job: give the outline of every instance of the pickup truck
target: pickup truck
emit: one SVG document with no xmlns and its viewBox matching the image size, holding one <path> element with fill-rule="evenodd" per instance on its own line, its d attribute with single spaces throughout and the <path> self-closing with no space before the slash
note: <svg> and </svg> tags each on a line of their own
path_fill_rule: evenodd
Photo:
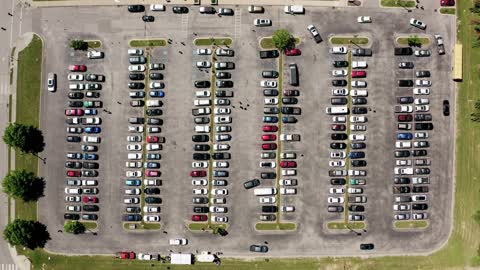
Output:
<svg viewBox="0 0 480 270">
<path fill-rule="evenodd" d="M 197 109 L 192 109 L 192 115 L 195 116 L 203 115 L 207 115 L 211 113 L 211 109 L 209 108 L 199 108 Z"/>
<path fill-rule="evenodd" d="M 402 47 L 400 48 L 394 48 L 394 55 L 412 55 L 413 53 L 413 49 L 409 47 Z"/>
<path fill-rule="evenodd" d="M 90 59 L 99 59 L 104 58 L 104 54 L 103 52 L 95 51 L 90 51 L 87 53 L 87 57 Z"/>
<path fill-rule="evenodd" d="M 407 105 L 396 105 L 394 108 L 395 113 L 409 113 L 413 112 L 413 106 Z"/>
<path fill-rule="evenodd" d="M 261 59 L 272 58 L 277 58 L 279 56 L 279 52 L 276 50 L 266 50 L 264 51 L 260 51 L 259 54 Z"/>
<path fill-rule="evenodd" d="M 304 14 L 305 12 L 305 10 L 303 6 L 301 5 L 292 5 L 288 6 L 285 6 L 284 8 L 284 12 L 290 14 Z"/>
<path fill-rule="evenodd" d="M 352 55 L 355 56 L 372 56 L 372 51 L 371 49 L 355 48 L 357 49 L 352 49 Z"/>
<path fill-rule="evenodd" d="M 405 168 L 399 167 L 395 167 L 394 170 L 395 175 L 413 175 L 413 168 L 411 167 Z"/>
<path fill-rule="evenodd" d="M 366 203 L 367 201 L 367 200 L 366 196 L 348 196 L 348 202 L 351 203 Z"/>
<path fill-rule="evenodd" d="M 281 134 L 280 136 L 280 140 L 283 141 L 300 141 L 300 135 L 298 134 Z"/>
<path fill-rule="evenodd" d="M 352 63 L 352 67 L 353 69 L 366 68 L 368 67 L 368 65 L 366 61 L 353 61 Z"/>
<path fill-rule="evenodd" d="M 441 35 L 437 34 L 434 35 L 436 41 L 437 49 L 438 53 L 440 54 L 438 55 L 441 55 L 445 54 L 445 51 L 443 37 Z"/>
<path fill-rule="evenodd" d="M 102 107 L 102 102 L 100 101 L 84 101 L 84 105 L 82 105 L 86 108 L 98 108 Z"/>
</svg>

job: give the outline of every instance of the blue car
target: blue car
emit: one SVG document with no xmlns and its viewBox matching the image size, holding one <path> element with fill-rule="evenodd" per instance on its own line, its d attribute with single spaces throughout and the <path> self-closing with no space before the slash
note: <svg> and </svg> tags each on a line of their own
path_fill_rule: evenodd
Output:
<svg viewBox="0 0 480 270">
<path fill-rule="evenodd" d="M 137 179 L 129 179 L 125 180 L 125 185 L 130 186 L 140 186 L 141 184 L 141 180 Z"/>
<path fill-rule="evenodd" d="M 413 134 L 411 133 L 398 133 L 397 135 L 397 139 L 400 140 L 411 140 L 413 138 Z"/>
<path fill-rule="evenodd" d="M 101 128 L 99 127 L 87 127 L 83 130 L 87 133 L 99 133 L 101 132 Z"/>
<path fill-rule="evenodd" d="M 86 109 L 84 113 L 86 114 L 84 115 L 97 115 L 98 113 L 97 109 Z"/>
<path fill-rule="evenodd" d="M 365 153 L 363 152 L 350 152 L 349 157 L 351 159 L 356 159 L 365 158 Z"/>
<path fill-rule="evenodd" d="M 165 95 L 166 94 L 162 91 L 150 91 L 149 94 L 150 97 L 164 97 Z"/>
<path fill-rule="evenodd" d="M 98 160 L 98 155 L 96 154 L 85 153 L 84 155 L 84 159 L 87 160 Z"/>
<path fill-rule="evenodd" d="M 262 118 L 263 122 L 268 123 L 277 123 L 278 121 L 278 117 L 274 116 L 263 116 Z"/>
</svg>

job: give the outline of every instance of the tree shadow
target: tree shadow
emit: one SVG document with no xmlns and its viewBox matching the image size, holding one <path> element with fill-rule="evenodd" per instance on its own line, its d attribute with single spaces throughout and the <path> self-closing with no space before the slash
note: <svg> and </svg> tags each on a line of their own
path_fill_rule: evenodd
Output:
<svg viewBox="0 0 480 270">
<path fill-rule="evenodd" d="M 30 187 L 26 193 L 25 194 L 24 198 L 22 198 L 25 202 L 36 201 L 41 197 L 44 197 L 44 192 L 46 184 L 46 182 L 43 178 L 39 177 L 35 177 L 33 181 L 31 182 Z"/>
</svg>

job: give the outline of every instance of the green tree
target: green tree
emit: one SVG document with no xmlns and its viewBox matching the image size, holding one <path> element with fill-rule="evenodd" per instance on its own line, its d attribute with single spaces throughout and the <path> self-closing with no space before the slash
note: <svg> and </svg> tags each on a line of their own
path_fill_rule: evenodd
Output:
<svg viewBox="0 0 480 270">
<path fill-rule="evenodd" d="M 472 121 L 476 122 L 480 122 L 480 100 L 477 100 L 475 103 L 474 108 L 475 108 L 474 112 L 470 114 L 471 118 Z"/>
<path fill-rule="evenodd" d="M 421 46 L 421 42 L 420 38 L 417 38 L 419 37 L 415 35 L 413 36 L 408 37 L 407 41 L 409 46 L 419 47 Z"/>
<path fill-rule="evenodd" d="M 31 153 L 36 154 L 43 151 L 45 146 L 44 139 L 43 135 L 41 131 L 35 127 L 31 125 L 26 125 L 18 123 L 10 123 L 5 130 L 3 137 L 4 142 L 8 145 L 15 148 L 15 149 L 25 153 Z"/>
<path fill-rule="evenodd" d="M 288 30 L 284 29 L 280 29 L 275 31 L 272 37 L 272 41 L 274 45 L 277 49 L 282 50 L 282 51 L 286 49 L 291 48 L 295 46 L 295 40 Z"/>
<path fill-rule="evenodd" d="M 43 248 L 48 240 L 50 240 L 50 236 L 46 228 L 46 226 L 39 222 L 28 220 L 15 219 L 14 221 L 8 224 L 5 228 L 3 232 L 3 238 L 7 241 L 12 245 L 20 245 L 32 249 L 39 247 Z"/>
<path fill-rule="evenodd" d="M 80 234 L 85 232 L 86 228 L 81 222 L 75 221 L 69 221 L 64 224 L 64 229 L 67 233 Z"/>
<path fill-rule="evenodd" d="M 480 224 L 480 210 L 477 210 L 473 216 L 472 216 L 476 223 L 479 224 Z M 480 245 L 479 247 L 479 251 L 478 249 L 479 255 L 480 257 Z"/>
<path fill-rule="evenodd" d="M 87 50 L 88 48 L 88 43 L 83 40 L 71 40 L 70 43 L 70 47 L 74 49 L 75 50 Z"/>
<path fill-rule="evenodd" d="M 34 201 L 43 196 L 45 185 L 44 179 L 35 176 L 33 172 L 28 172 L 25 170 L 15 170 L 9 172 L 5 177 L 2 183 L 3 191 L 9 195 L 17 199 L 21 199 L 25 201 Z"/>
</svg>

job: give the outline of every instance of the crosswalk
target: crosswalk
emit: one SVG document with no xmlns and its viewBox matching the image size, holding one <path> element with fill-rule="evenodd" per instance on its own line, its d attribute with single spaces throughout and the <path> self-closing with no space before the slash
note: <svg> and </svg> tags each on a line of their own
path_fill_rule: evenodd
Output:
<svg viewBox="0 0 480 270">
<path fill-rule="evenodd" d="M 9 79 L 10 81 L 9 74 L 7 73 L 1 73 L 0 76 L 0 96 L 8 96 L 10 93 L 10 85 Z"/>
<path fill-rule="evenodd" d="M 181 19 L 181 30 L 183 34 L 183 38 L 187 39 L 188 37 L 188 22 L 189 18 L 188 13 L 186 14 L 182 14 Z"/>
<path fill-rule="evenodd" d="M 18 270 L 19 268 L 14 264 L 0 264 L 0 270 Z"/>
<path fill-rule="evenodd" d="M 235 14 L 234 23 L 235 21 L 234 37 L 235 39 L 240 38 L 241 32 L 241 28 L 242 24 L 241 20 L 242 16 L 241 17 L 242 9 L 238 8 L 236 8 L 235 10 Z"/>
</svg>

